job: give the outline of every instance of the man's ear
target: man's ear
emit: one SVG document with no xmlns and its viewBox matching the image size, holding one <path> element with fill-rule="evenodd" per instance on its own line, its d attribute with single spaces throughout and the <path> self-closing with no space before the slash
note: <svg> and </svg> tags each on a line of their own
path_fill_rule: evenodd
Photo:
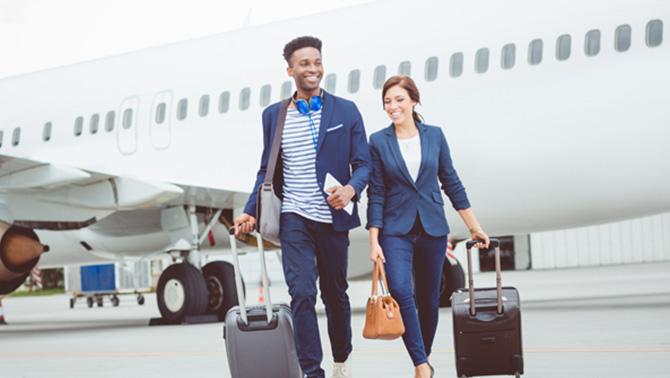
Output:
<svg viewBox="0 0 670 378">
<path fill-rule="evenodd" d="M 293 75 L 293 68 L 290 66 L 287 67 L 287 72 L 288 76 L 292 77 Z"/>
</svg>

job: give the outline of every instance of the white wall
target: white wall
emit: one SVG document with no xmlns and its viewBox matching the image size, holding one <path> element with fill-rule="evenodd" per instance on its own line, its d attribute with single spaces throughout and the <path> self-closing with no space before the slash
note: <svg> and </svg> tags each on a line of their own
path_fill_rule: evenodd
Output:
<svg viewBox="0 0 670 378">
<path fill-rule="evenodd" d="M 670 213 L 607 224 L 558 231 L 534 233 L 530 235 L 532 265 L 532 269 L 548 269 L 570 267 L 607 265 L 659 261 L 670 261 Z"/>
</svg>

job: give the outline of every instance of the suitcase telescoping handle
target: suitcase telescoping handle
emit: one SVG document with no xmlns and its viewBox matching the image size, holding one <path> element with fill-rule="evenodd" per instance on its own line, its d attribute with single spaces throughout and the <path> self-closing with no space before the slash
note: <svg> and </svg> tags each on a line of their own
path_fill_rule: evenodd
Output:
<svg viewBox="0 0 670 378">
<path fill-rule="evenodd" d="M 235 228 L 231 227 L 229 230 L 229 234 L 230 244 L 233 256 L 233 262 L 236 288 L 240 311 L 241 318 L 245 325 L 248 325 L 247 311 L 245 301 L 245 296 L 243 290 L 241 273 L 237 248 L 237 240 L 235 234 Z M 270 295 L 268 277 L 265 256 L 263 240 L 260 233 L 256 232 L 255 234 L 257 241 L 260 258 L 262 287 L 264 292 L 267 324 L 271 324 L 273 317 L 273 313 Z"/>
<path fill-rule="evenodd" d="M 498 239 L 492 238 L 490 240 L 489 247 L 493 247 L 495 251 L 496 287 L 497 307 L 497 314 L 503 314 L 501 273 L 500 250 L 500 243 Z M 471 250 L 476 244 L 482 242 L 481 240 L 468 240 L 466 243 L 468 270 L 468 280 L 469 302 L 471 316 L 476 316 L 474 286 Z"/>
</svg>

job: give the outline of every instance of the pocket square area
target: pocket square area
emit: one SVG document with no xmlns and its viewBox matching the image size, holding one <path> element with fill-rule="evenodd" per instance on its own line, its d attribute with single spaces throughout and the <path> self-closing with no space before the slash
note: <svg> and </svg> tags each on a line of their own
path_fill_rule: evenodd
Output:
<svg viewBox="0 0 670 378">
<path fill-rule="evenodd" d="M 326 129 L 326 132 L 329 132 L 334 131 L 343 127 L 343 124 L 339 124 L 339 125 L 334 126 Z"/>
</svg>

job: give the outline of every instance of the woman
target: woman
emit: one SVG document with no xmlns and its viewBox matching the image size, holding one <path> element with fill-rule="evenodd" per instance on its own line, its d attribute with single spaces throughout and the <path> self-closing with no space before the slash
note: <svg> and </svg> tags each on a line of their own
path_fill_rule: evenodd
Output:
<svg viewBox="0 0 670 378">
<path fill-rule="evenodd" d="M 392 122 L 390 126 L 369 136 L 372 161 L 372 170 L 368 191 L 368 225 L 371 249 L 370 258 L 373 262 L 379 259 L 385 262 L 390 292 L 399 304 L 406 331 L 403 340 L 414 364 L 416 378 L 433 377 L 434 371 L 428 360 L 438 322 L 439 308 L 439 292 L 449 230 L 444 211 L 444 203 L 437 180 L 470 231 L 472 238 L 482 240 L 478 247 L 488 247 L 489 239 L 480 226 L 470 205 L 464 188 L 452 164 L 446 139 L 440 127 L 426 125 L 414 108 L 420 101 L 419 92 L 413 80 L 407 76 L 393 76 L 386 81 L 382 93 L 383 107 Z"/>
</svg>

